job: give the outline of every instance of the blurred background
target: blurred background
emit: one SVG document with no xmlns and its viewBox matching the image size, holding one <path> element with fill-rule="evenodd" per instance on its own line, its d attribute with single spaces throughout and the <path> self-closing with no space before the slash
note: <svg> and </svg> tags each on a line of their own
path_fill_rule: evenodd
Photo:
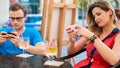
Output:
<svg viewBox="0 0 120 68">
<path fill-rule="evenodd" d="M 0 27 L 6 27 L 6 26 L 9 22 L 9 7 L 10 5 L 15 3 L 18 2 L 23 4 L 27 8 L 28 14 L 28 19 L 26 21 L 26 26 L 38 28 L 36 29 L 40 29 L 37 27 L 41 26 L 42 14 L 43 8 L 43 4 L 44 0 L 0 0 L 0 25 L 1 25 Z M 87 6 L 91 3 L 95 1 L 98 1 L 96 0 L 78 0 L 78 4 L 77 6 L 78 8 L 77 13 L 76 22 L 83 26 L 87 26 L 86 21 L 85 19 Z M 108 0 L 106 1 L 110 2 L 111 5 L 115 8 L 120 8 L 120 1 L 116 0 Z"/>
</svg>

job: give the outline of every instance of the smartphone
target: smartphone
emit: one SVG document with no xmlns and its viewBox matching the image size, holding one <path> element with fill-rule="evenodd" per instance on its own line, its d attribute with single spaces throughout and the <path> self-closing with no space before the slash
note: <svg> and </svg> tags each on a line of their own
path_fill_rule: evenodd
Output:
<svg viewBox="0 0 120 68">
<path fill-rule="evenodd" d="M 6 35 L 8 33 L 1 33 L 2 35 Z"/>
<path fill-rule="evenodd" d="M 16 36 L 16 34 L 9 32 L 7 32 L 7 34 L 11 34 L 15 36 Z"/>
</svg>

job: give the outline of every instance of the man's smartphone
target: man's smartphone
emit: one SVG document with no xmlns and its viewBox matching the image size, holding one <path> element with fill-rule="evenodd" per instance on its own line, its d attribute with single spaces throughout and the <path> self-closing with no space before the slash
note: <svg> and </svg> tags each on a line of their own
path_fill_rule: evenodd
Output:
<svg viewBox="0 0 120 68">
<path fill-rule="evenodd" d="M 6 35 L 8 33 L 1 33 L 2 35 Z"/>
<path fill-rule="evenodd" d="M 7 34 L 11 34 L 15 36 L 17 35 L 11 32 L 7 32 Z"/>
</svg>

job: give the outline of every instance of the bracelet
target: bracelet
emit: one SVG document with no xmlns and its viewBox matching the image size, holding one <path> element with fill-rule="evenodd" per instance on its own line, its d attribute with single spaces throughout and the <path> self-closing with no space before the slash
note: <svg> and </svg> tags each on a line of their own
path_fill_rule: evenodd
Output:
<svg viewBox="0 0 120 68">
<path fill-rule="evenodd" d="M 97 35 L 92 35 L 94 36 L 90 37 L 90 40 L 93 44 L 95 41 L 96 38 L 97 40 Z"/>
</svg>

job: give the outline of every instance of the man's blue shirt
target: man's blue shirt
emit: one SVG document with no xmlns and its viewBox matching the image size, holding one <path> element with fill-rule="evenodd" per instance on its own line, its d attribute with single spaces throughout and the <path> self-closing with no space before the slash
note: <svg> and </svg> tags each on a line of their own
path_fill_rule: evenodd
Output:
<svg viewBox="0 0 120 68">
<path fill-rule="evenodd" d="M 23 52 L 22 49 L 21 49 L 17 46 L 15 46 L 9 39 L 3 43 L 0 44 L 0 54 L 21 54 Z M 26 36 L 30 38 L 30 45 L 35 46 L 36 43 L 39 42 L 43 42 L 43 40 L 40 33 L 39 32 L 39 31 L 33 28 L 26 28 L 24 32 L 23 31 L 22 36 Z M 13 28 L 2 28 L 1 27 L 0 32 L 2 31 L 11 32 L 13 31 Z"/>
</svg>

